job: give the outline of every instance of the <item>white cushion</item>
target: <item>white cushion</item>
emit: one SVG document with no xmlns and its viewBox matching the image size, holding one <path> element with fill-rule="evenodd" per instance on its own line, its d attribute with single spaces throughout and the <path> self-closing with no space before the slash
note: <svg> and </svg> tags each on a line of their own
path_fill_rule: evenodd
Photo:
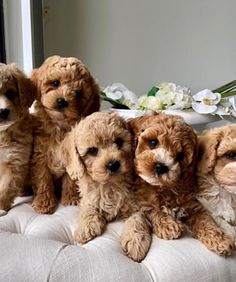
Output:
<svg viewBox="0 0 236 282">
<path fill-rule="evenodd" d="M 135 263 L 123 254 L 119 244 L 119 238 L 123 225 L 122 221 L 113 222 L 109 224 L 105 233 L 101 236 L 84 245 L 73 245 L 73 232 L 77 215 L 77 208 L 72 206 L 66 207 L 60 205 L 53 215 L 40 215 L 34 212 L 31 206 L 31 197 L 27 198 L 17 198 L 15 205 L 6 216 L 0 217 L 0 281 L 35 281 L 80 281 L 84 282 L 97 281 L 128 281 L 143 282 L 150 281 L 191 282 L 200 281 L 209 282 L 236 281 L 236 255 L 226 258 L 220 257 L 209 251 L 198 241 L 187 236 L 181 239 L 170 241 L 157 239 L 154 235 L 150 251 L 142 263 Z"/>
</svg>

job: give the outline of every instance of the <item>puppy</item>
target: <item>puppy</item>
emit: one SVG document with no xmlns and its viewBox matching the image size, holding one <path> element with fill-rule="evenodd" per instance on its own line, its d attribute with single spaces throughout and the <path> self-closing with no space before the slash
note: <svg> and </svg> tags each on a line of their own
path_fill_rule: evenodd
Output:
<svg viewBox="0 0 236 282">
<path fill-rule="evenodd" d="M 236 245 L 236 125 L 227 125 L 222 127 L 209 130 L 203 133 L 199 138 L 199 152 L 198 175 L 198 184 L 199 188 L 198 195 L 198 199 L 209 212 L 218 224 L 230 237 Z"/>
<path fill-rule="evenodd" d="M 30 80 L 26 77 L 22 71 L 17 68 L 15 64 L 0 64 L 0 216 L 5 215 L 10 208 L 14 199 L 19 193 L 22 190 L 28 175 L 29 164 L 29 160 L 32 148 L 32 131 L 30 118 L 28 110 L 32 103 L 36 94 L 36 90 Z"/>
<path fill-rule="evenodd" d="M 105 228 L 107 223 L 120 216 L 124 217 L 132 213 L 135 206 L 132 197 L 132 170 L 131 135 L 124 120 L 113 113 L 96 112 L 87 117 L 74 127 L 70 133 L 68 133 L 61 145 L 60 156 L 68 174 L 79 183 L 79 190 L 81 197 L 79 208 L 77 227 L 76 226 L 74 237 L 76 242 L 85 243 L 102 234 Z"/>
<path fill-rule="evenodd" d="M 32 182 L 35 195 L 32 205 L 35 211 L 39 213 L 51 213 L 54 211 L 57 201 L 54 191 L 54 186 L 55 180 L 61 178 L 62 188 L 62 204 L 66 205 L 77 204 L 79 198 L 76 190 L 76 186 L 62 167 L 55 154 L 58 146 L 66 134 L 77 121 L 93 112 L 98 110 L 100 105 L 99 87 L 83 63 L 79 60 L 75 58 L 64 58 L 57 56 L 52 56 L 45 61 L 40 68 L 33 70 L 32 79 L 36 86 L 38 91 L 33 113 L 35 121 L 34 142 L 34 151 L 32 159 Z"/>
<path fill-rule="evenodd" d="M 150 224 L 153 231 L 159 238 L 166 239 L 175 239 L 180 237 L 184 229 L 185 223 L 192 234 L 209 248 L 219 254 L 223 255 L 230 254 L 232 250 L 232 242 L 215 224 L 213 220 L 202 207 L 195 197 L 195 185 L 194 180 L 196 164 L 197 148 L 197 137 L 192 128 L 184 122 L 182 118 L 178 116 L 161 114 L 139 117 L 128 122 L 133 130 L 135 141 L 135 168 L 138 175 L 140 177 L 137 192 L 138 201 L 141 205 L 140 211 L 131 216 L 126 222 L 124 230 L 121 236 L 121 244 L 123 249 L 128 256 L 137 261 L 141 261 L 145 256 L 149 248 L 151 241 L 147 220 Z"/>
</svg>

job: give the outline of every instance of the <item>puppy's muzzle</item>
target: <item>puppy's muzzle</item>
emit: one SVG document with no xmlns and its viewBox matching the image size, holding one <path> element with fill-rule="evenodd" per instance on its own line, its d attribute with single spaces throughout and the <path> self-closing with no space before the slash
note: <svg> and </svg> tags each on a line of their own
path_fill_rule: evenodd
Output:
<svg viewBox="0 0 236 282">
<path fill-rule="evenodd" d="M 6 120 L 8 117 L 10 113 L 10 110 L 8 109 L 0 109 L 0 119 L 2 120 Z"/>
<path fill-rule="evenodd" d="M 169 170 L 168 166 L 164 165 L 166 164 L 160 163 L 156 163 L 155 166 L 155 170 L 157 174 L 158 175 L 162 175 L 168 172 Z"/>
<path fill-rule="evenodd" d="M 114 160 L 112 161 L 111 161 L 106 165 L 106 169 L 107 169 L 109 173 L 115 173 L 119 170 L 120 166 L 120 161 Z"/>
<path fill-rule="evenodd" d="M 68 101 L 67 101 L 63 98 L 58 98 L 56 101 L 56 108 L 59 112 L 60 111 L 68 107 L 69 105 Z"/>
</svg>

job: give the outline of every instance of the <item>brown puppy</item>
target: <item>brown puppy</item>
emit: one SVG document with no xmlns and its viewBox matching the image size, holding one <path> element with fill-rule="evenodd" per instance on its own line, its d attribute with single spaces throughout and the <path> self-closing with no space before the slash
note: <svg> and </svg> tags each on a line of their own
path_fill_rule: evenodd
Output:
<svg viewBox="0 0 236 282">
<path fill-rule="evenodd" d="M 34 144 L 34 152 L 32 162 L 32 178 L 33 188 L 35 195 L 32 205 L 35 210 L 40 213 L 53 213 L 57 202 L 54 192 L 54 180 L 62 177 L 62 204 L 67 205 L 78 203 L 78 195 L 76 191 L 76 186 L 65 172 L 60 163 L 55 156 L 58 145 L 73 125 L 83 117 L 99 109 L 100 104 L 99 95 L 99 88 L 92 76 L 83 63 L 79 60 L 75 58 L 64 58 L 57 56 L 52 56 L 45 61 L 40 68 L 34 70 L 32 74 L 32 80 L 38 88 L 38 94 L 33 115 L 35 118 L 36 124 Z"/>
<path fill-rule="evenodd" d="M 232 242 L 215 224 L 213 220 L 202 207 L 195 197 L 195 187 L 194 178 L 196 165 L 197 141 L 197 137 L 192 128 L 184 122 L 182 118 L 177 116 L 161 114 L 150 116 L 145 116 L 134 119 L 130 121 L 130 125 L 133 130 L 135 141 L 135 165 L 136 171 L 140 178 L 140 183 L 138 189 L 138 201 L 141 205 L 141 210 L 126 221 L 125 227 L 121 239 L 121 243 L 124 250 L 128 256 L 137 261 L 141 260 L 145 257 L 151 242 L 148 226 L 146 220 L 148 220 L 154 233 L 160 238 L 167 239 L 172 239 L 179 238 L 183 232 L 185 223 L 195 237 L 205 244 L 209 249 L 214 251 L 219 254 L 226 255 L 231 253 L 232 249 Z"/>
<path fill-rule="evenodd" d="M 124 120 L 113 113 L 109 113 L 97 112 L 87 117 L 74 127 L 67 135 L 62 143 L 60 152 L 60 158 L 65 166 L 68 173 L 73 179 L 78 181 L 81 200 L 79 207 L 78 220 L 74 236 L 76 242 L 85 243 L 97 236 L 103 233 L 107 223 L 118 217 L 124 217 L 130 215 L 135 207 L 133 201 L 131 188 L 132 178 L 132 165 L 133 163 L 131 149 L 131 135 Z"/>
<path fill-rule="evenodd" d="M 236 245 L 236 124 L 228 125 L 218 128 L 207 130 L 199 137 L 199 152 L 198 173 L 198 199 L 210 213 L 220 227 L 229 235 Z"/>
<path fill-rule="evenodd" d="M 34 99 L 36 93 L 36 89 L 29 79 L 24 74 L 24 73 L 13 64 L 8 65 L 0 64 L 0 216 L 4 215 L 9 210 L 14 199 L 23 189 L 28 174 L 29 164 L 29 160 L 32 148 L 32 143 L 33 139 L 32 134 L 31 122 L 28 110 Z"/>
</svg>

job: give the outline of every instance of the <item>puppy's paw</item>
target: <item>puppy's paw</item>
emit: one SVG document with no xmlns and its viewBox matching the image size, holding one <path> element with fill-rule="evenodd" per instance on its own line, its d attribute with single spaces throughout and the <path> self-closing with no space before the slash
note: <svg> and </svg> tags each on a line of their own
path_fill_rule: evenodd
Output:
<svg viewBox="0 0 236 282">
<path fill-rule="evenodd" d="M 74 238 L 75 242 L 77 242 L 83 244 L 89 241 L 102 234 L 105 228 L 106 224 L 105 219 L 103 218 L 99 215 L 94 215 L 94 216 L 88 219 L 89 220 L 84 220 L 83 223 L 78 226 L 77 227 L 74 234 Z"/>
<path fill-rule="evenodd" d="M 0 217 L 6 215 L 7 213 L 7 211 L 0 209 Z"/>
<path fill-rule="evenodd" d="M 62 198 L 61 203 L 63 203 L 61 204 L 65 206 L 69 205 L 73 205 L 75 206 L 79 205 L 80 200 L 79 197 L 80 196 L 74 196 L 70 198 L 64 198 L 66 197 Z"/>
<path fill-rule="evenodd" d="M 218 255 L 227 256 L 231 255 L 231 254 L 235 248 L 235 246 L 233 240 L 231 240 L 229 236 L 225 235 L 222 231 L 222 233 L 217 232 L 214 234 L 213 235 L 211 231 L 209 234 L 209 237 L 199 239 L 211 250 L 217 253 Z"/>
<path fill-rule="evenodd" d="M 121 246 L 125 254 L 133 260 L 137 262 L 141 262 L 145 257 L 150 247 L 151 241 L 151 235 L 148 233 L 140 233 L 134 232 L 136 233 L 129 234 L 129 237 L 124 234 L 122 234 L 120 240 Z"/>
<path fill-rule="evenodd" d="M 42 197 L 37 195 L 34 199 L 32 203 L 32 206 L 34 210 L 38 213 L 43 214 L 52 214 L 54 211 L 57 205 L 57 202 L 55 198 L 50 198 Z"/>
<path fill-rule="evenodd" d="M 176 239 L 180 237 L 184 229 L 184 227 L 182 223 L 178 220 L 174 220 L 171 216 L 166 216 L 166 217 L 161 219 L 158 223 L 156 222 L 153 223 L 153 230 L 156 235 L 160 238 L 162 239 L 169 240 Z"/>
</svg>

